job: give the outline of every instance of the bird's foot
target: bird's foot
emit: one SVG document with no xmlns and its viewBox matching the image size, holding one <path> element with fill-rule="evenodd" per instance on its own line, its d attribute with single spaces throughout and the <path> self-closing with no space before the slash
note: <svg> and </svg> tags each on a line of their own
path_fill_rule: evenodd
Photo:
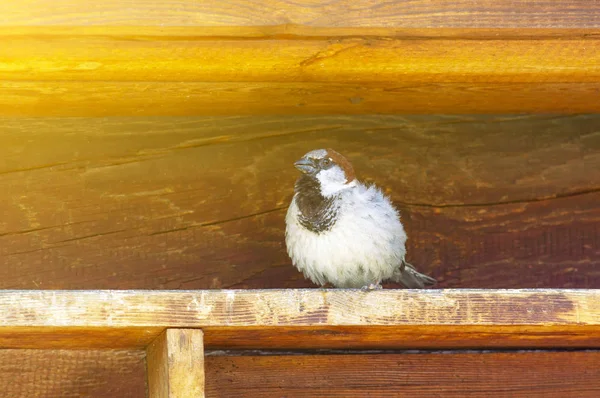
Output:
<svg viewBox="0 0 600 398">
<path fill-rule="evenodd" d="M 366 291 L 380 290 L 382 289 L 382 285 L 379 283 L 371 283 L 371 284 L 363 286 L 361 289 L 361 290 Z"/>
</svg>

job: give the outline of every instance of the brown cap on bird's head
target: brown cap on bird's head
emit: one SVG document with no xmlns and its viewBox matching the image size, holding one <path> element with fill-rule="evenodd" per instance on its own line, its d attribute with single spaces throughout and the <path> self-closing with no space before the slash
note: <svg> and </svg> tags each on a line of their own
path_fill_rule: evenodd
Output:
<svg viewBox="0 0 600 398">
<path fill-rule="evenodd" d="M 327 156 L 343 170 L 345 174 L 347 182 L 351 182 L 356 178 L 352 164 L 342 155 L 336 151 L 330 148 L 326 148 Z"/>
</svg>

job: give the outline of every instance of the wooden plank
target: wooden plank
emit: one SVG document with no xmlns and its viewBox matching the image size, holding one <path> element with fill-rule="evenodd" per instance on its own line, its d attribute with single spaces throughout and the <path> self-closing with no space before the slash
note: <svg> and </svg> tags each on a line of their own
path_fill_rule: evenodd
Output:
<svg viewBox="0 0 600 398">
<path fill-rule="evenodd" d="M 89 332 L 79 340 L 65 344 L 68 348 L 101 347 L 105 340 L 98 342 L 93 337 L 107 331 L 126 336 L 132 327 L 153 330 L 169 328 L 202 328 L 205 334 L 205 345 L 210 348 L 275 348 L 279 349 L 340 348 L 508 347 L 600 347 L 600 290 L 387 290 L 379 291 L 307 289 L 298 290 L 124 291 L 0 291 L 0 334 L 3 348 L 38 347 L 57 347 L 56 341 L 64 341 L 65 333 Z M 4 339 L 12 335 L 20 335 L 18 339 Z"/>
<path fill-rule="evenodd" d="M 297 174 L 291 163 L 311 148 L 332 147 L 349 157 L 361 180 L 381 185 L 400 209 L 408 235 L 408 260 L 438 279 L 441 287 L 507 288 L 530 287 L 600 287 L 600 117 L 593 115 L 568 116 L 494 116 L 226 117 L 177 118 L 5 118 L 0 120 L 0 215 L 0 289 L 142 289 L 276 288 L 312 286 L 291 264 L 284 245 L 284 218 Z"/>
<path fill-rule="evenodd" d="M 2 397 L 21 398 L 46 398 L 50 397 L 73 398 L 79 397 L 100 398 L 145 398 L 146 392 L 145 356 L 143 351 L 101 350 L 90 351 L 86 350 L 0 350 L 0 389 Z"/>
<path fill-rule="evenodd" d="M 84 325 L 65 328 L 60 326 L 54 327 L 50 326 L 41 328 L 37 326 L 16 327 L 12 333 L 0 333 L 0 348 L 9 348 L 32 349 L 42 348 L 47 349 L 117 349 L 121 350 L 131 348 L 142 349 L 148 346 L 165 328 L 161 326 L 91 328 Z M 40 339 L 44 340 L 42 344 Z M 110 315 L 106 316 L 110 319 Z"/>
<path fill-rule="evenodd" d="M 163 398 L 204 397 L 204 359 L 203 334 L 201 330 L 185 329 L 167 329 L 151 343 L 147 349 L 148 382 L 149 390 L 149 398 Z"/>
<path fill-rule="evenodd" d="M 159 34 L 153 34 L 154 30 L 141 31 L 136 34 L 115 28 L 102 34 L 89 34 L 75 31 L 67 36 L 53 33 L 53 28 L 20 31 L 13 28 L 0 28 L 0 38 L 7 44 L 0 48 L 1 59 L 0 80 L 19 81 L 135 81 L 151 82 L 339 82 L 359 84 L 403 81 L 414 83 L 488 82 L 501 83 L 571 83 L 598 82 L 600 78 L 600 41 L 596 31 L 572 35 L 567 30 L 565 36 L 540 40 L 536 38 L 504 39 L 500 36 L 487 39 L 469 37 L 468 30 L 464 37 L 336 37 L 320 39 L 299 37 L 286 40 L 234 38 L 224 40 L 195 36 L 195 30 L 190 30 L 187 36 Z"/>
<path fill-rule="evenodd" d="M 475 326 L 468 328 L 468 332 L 457 331 L 457 326 L 415 325 L 410 327 L 402 326 L 341 326 L 287 327 L 279 328 L 276 337 L 271 331 L 261 328 L 239 328 L 211 327 L 204 329 L 206 333 L 206 343 L 210 348 L 223 350 L 232 349 L 244 350 L 249 349 L 286 350 L 341 349 L 443 349 L 447 350 L 493 348 L 491 349 L 544 348 L 548 349 L 565 348 L 596 348 L 600 346 L 600 329 L 595 326 L 566 326 L 557 331 L 556 327 L 548 326 L 536 327 L 516 325 Z"/>
<path fill-rule="evenodd" d="M 0 48 L 0 116 L 51 116 L 180 115 L 413 113 L 600 112 L 600 106 L 596 100 L 600 78 L 600 30 L 534 30 L 525 32 L 516 30 L 431 29 L 399 30 L 380 28 L 353 29 L 263 28 L 131 28 L 0 27 L 0 40 L 8 44 Z"/>
<path fill-rule="evenodd" d="M 491 348 L 496 349 L 533 348 L 600 348 L 600 329 L 596 326 L 538 326 L 534 327 L 521 325 L 471 326 L 457 333 L 456 326 L 417 325 L 405 326 L 318 326 L 241 327 L 213 326 L 202 328 L 205 333 L 205 344 L 209 349 L 220 350 L 235 349 L 239 350 L 256 349 L 281 350 L 348 349 L 472 349 Z M 64 327 L 15 327 L 0 329 L 0 348 L 37 349 L 68 349 L 73 350 L 106 349 L 145 349 L 170 324 L 162 327 L 119 328 L 107 327 Z M 115 338 L 108 340 L 103 335 L 107 333 Z M 143 338 L 139 337 L 139 330 L 143 330 Z M 187 328 L 196 326 L 190 323 Z"/>
<path fill-rule="evenodd" d="M 390 82 L 385 84 L 359 84 L 252 82 L 246 83 L 208 82 L 73 82 L 69 81 L 17 82 L 2 81 L 0 85 L 0 116 L 19 117 L 67 117 L 78 116 L 95 117 L 118 116 L 170 116 L 261 115 L 333 115 L 389 114 L 550 113 L 571 114 L 600 112 L 598 97 L 600 83 L 419 83 Z"/>
<path fill-rule="evenodd" d="M 544 27 L 600 27 L 600 17 L 597 11 L 598 0 L 564 0 L 560 2 L 545 0 L 532 2 L 523 0 L 482 0 L 478 1 L 462 0 L 452 2 L 419 0 L 407 2 L 391 2 L 383 0 L 298 1 L 276 0 L 253 2 L 234 0 L 224 1 L 212 0 L 199 2 L 190 0 L 182 0 L 168 4 L 160 0 L 130 0 L 125 4 L 116 0 L 102 0 L 89 7 L 89 3 L 83 0 L 29 0 L 20 2 L 5 1 L 0 4 L 0 25 L 120 25 L 203 26 L 244 25 L 269 25 L 291 23 L 315 26 L 384 26 L 407 27 L 508 27 L 521 28 Z"/>
<path fill-rule="evenodd" d="M 244 356 L 210 356 L 206 358 L 207 374 L 207 397 L 231 397 L 235 396 L 256 397 L 430 397 L 434 396 L 455 397 L 573 397 L 597 397 L 600 393 L 599 370 L 597 364 L 600 359 L 600 352 L 588 352 L 448 353 L 345 355 L 300 355 Z"/>
<path fill-rule="evenodd" d="M 547 28 L 541 27 L 525 29 L 517 28 L 430 27 L 412 27 L 408 28 L 373 25 L 356 27 L 350 26 L 313 26 L 289 24 L 246 26 L 227 25 L 219 26 L 164 26 L 159 27 L 148 25 L 141 26 L 121 25 L 110 26 L 82 25 L 46 25 L 4 26 L 0 24 L 0 32 L 8 38 L 44 38 L 63 41 L 68 38 L 113 40 L 124 39 L 128 41 L 136 40 L 163 41 L 201 41 L 228 40 L 239 41 L 243 39 L 250 40 L 281 40 L 285 41 L 312 40 L 327 40 L 359 38 L 366 39 L 378 39 L 389 38 L 409 40 L 420 40 L 429 39 L 448 40 L 452 39 L 493 41 L 502 40 L 597 40 L 600 27 L 594 28 L 577 26 L 565 28 Z"/>
</svg>

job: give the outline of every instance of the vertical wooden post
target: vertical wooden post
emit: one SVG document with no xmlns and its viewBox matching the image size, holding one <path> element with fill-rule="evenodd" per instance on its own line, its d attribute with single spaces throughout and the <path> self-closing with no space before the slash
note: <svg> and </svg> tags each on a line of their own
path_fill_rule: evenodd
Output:
<svg viewBox="0 0 600 398">
<path fill-rule="evenodd" d="M 181 398 L 204 397 L 204 362 L 203 331 L 196 329 L 167 329 L 149 345 L 146 351 L 147 355 L 147 370 L 149 398 Z"/>
</svg>

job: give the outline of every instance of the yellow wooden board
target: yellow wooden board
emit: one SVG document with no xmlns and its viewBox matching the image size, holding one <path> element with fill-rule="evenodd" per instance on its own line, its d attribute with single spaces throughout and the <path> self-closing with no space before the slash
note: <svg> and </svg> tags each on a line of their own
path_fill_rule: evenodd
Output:
<svg viewBox="0 0 600 398">
<path fill-rule="evenodd" d="M 564 113 L 600 112 L 597 95 L 600 84 L 600 36 L 598 30 L 564 29 L 505 30 L 501 29 L 432 29 L 269 27 L 216 27 L 211 29 L 195 27 L 0 27 L 0 116 L 123 116 L 127 115 L 164 116 L 266 114 L 463 113 L 551 112 Z"/>
<path fill-rule="evenodd" d="M 181 0 L 170 2 L 159 0 L 103 0 L 95 2 L 93 8 L 87 0 L 37 0 L 9 1 L 0 2 L 0 25 L 109 25 L 212 26 L 232 25 L 237 26 L 270 25 L 289 23 L 317 26 L 460 27 L 600 27 L 600 19 L 595 1 L 583 0 L 563 0 L 559 2 L 550 0 L 527 1 L 523 0 L 480 0 L 476 2 L 469 0 L 448 1 L 438 0 L 389 1 L 383 0 L 363 0 L 311 1 L 275 0 L 248 1 L 240 0 Z"/>
</svg>

